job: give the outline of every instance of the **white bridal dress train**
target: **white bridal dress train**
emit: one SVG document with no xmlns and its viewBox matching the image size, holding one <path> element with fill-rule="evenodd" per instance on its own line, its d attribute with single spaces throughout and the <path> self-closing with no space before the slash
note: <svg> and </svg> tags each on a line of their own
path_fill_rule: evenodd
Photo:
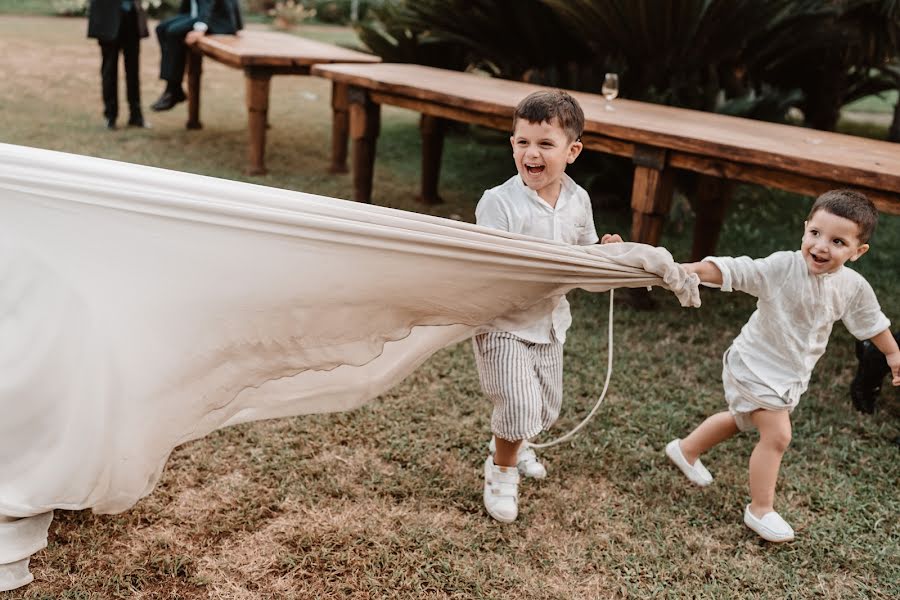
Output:
<svg viewBox="0 0 900 600">
<path fill-rule="evenodd" d="M 576 247 L 508 234 L 461 222 L 278 189 L 69 154 L 0 144 L 0 589 L 11 589 L 31 582 L 27 558 L 45 546 L 53 509 L 92 509 L 103 514 L 124 511 L 153 489 L 173 448 L 232 424 L 283 416 L 352 410 L 386 392 L 436 351 L 498 323 L 524 322 L 574 287 L 599 292 L 618 287 L 665 286 L 685 305 L 699 305 L 696 276 L 687 276 L 664 249 L 635 244 Z"/>
</svg>

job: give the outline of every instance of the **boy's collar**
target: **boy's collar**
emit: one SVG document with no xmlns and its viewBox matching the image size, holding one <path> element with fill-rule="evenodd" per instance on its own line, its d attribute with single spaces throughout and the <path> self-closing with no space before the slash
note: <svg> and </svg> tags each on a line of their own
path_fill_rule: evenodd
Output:
<svg viewBox="0 0 900 600">
<path fill-rule="evenodd" d="M 561 186 L 559 195 L 555 209 L 548 204 L 537 192 L 525 184 L 521 176 L 517 173 L 515 176 L 519 186 L 527 196 L 549 210 L 555 210 L 560 208 L 561 204 L 567 202 L 566 198 L 574 191 L 574 180 L 564 172 L 560 180 Z"/>
</svg>

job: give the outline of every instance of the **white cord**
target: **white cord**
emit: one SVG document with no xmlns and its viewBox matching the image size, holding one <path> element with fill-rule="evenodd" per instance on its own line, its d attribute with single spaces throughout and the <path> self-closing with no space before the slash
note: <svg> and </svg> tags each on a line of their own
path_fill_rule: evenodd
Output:
<svg viewBox="0 0 900 600">
<path fill-rule="evenodd" d="M 609 293 L 608 343 L 608 362 L 606 378 L 602 391 L 591 412 L 576 426 L 570 431 L 564 435 L 548 442 L 540 443 L 535 443 L 527 442 L 528 446 L 534 448 L 546 448 L 557 445 L 566 441 L 572 437 L 585 425 L 590 421 L 604 400 L 610 381 L 612 371 L 613 353 L 613 307 L 614 303 L 613 290 L 611 289 Z"/>
</svg>

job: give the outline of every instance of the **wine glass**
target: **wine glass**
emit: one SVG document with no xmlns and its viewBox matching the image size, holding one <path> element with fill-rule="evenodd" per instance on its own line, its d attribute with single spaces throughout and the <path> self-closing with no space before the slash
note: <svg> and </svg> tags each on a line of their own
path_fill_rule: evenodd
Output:
<svg viewBox="0 0 900 600">
<path fill-rule="evenodd" d="M 615 73 L 606 73 L 601 89 L 602 94 L 606 100 L 605 108 L 609 111 L 613 111 L 612 100 L 618 96 L 619 88 L 619 84 L 618 75 Z"/>
</svg>

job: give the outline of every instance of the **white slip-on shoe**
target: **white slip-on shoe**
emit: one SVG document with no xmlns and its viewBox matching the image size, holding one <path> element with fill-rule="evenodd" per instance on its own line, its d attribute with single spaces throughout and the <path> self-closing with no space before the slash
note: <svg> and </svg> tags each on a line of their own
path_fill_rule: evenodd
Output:
<svg viewBox="0 0 900 600">
<path fill-rule="evenodd" d="M 484 467 L 484 504 L 489 515 L 500 522 L 509 523 L 516 520 L 518 512 L 518 491 L 519 473 L 516 467 L 506 467 L 494 465 L 493 456 L 487 456 Z"/>
<path fill-rule="evenodd" d="M 533 448 L 531 448 L 528 441 L 524 439 L 517 453 L 517 467 L 520 475 L 528 478 L 543 479 L 547 477 L 547 472 L 546 468 L 539 460 Z M 496 451 L 496 445 L 495 438 L 492 437 L 489 443 L 489 450 L 492 456 Z"/>
<path fill-rule="evenodd" d="M 665 449 L 665 453 L 670 459 L 684 474 L 690 481 L 699 486 L 704 487 L 709 485 L 713 479 L 710 473 L 703 465 L 699 458 L 692 464 L 688 463 L 680 448 L 680 439 L 675 439 L 668 443 Z"/>
<path fill-rule="evenodd" d="M 790 525 L 776 512 L 772 511 L 765 514 L 762 518 L 758 518 L 751 513 L 749 504 L 745 507 L 744 518 L 744 523 L 752 530 L 765 540 L 778 543 L 782 542 L 786 542 L 794 540 L 794 532 Z"/>
</svg>

